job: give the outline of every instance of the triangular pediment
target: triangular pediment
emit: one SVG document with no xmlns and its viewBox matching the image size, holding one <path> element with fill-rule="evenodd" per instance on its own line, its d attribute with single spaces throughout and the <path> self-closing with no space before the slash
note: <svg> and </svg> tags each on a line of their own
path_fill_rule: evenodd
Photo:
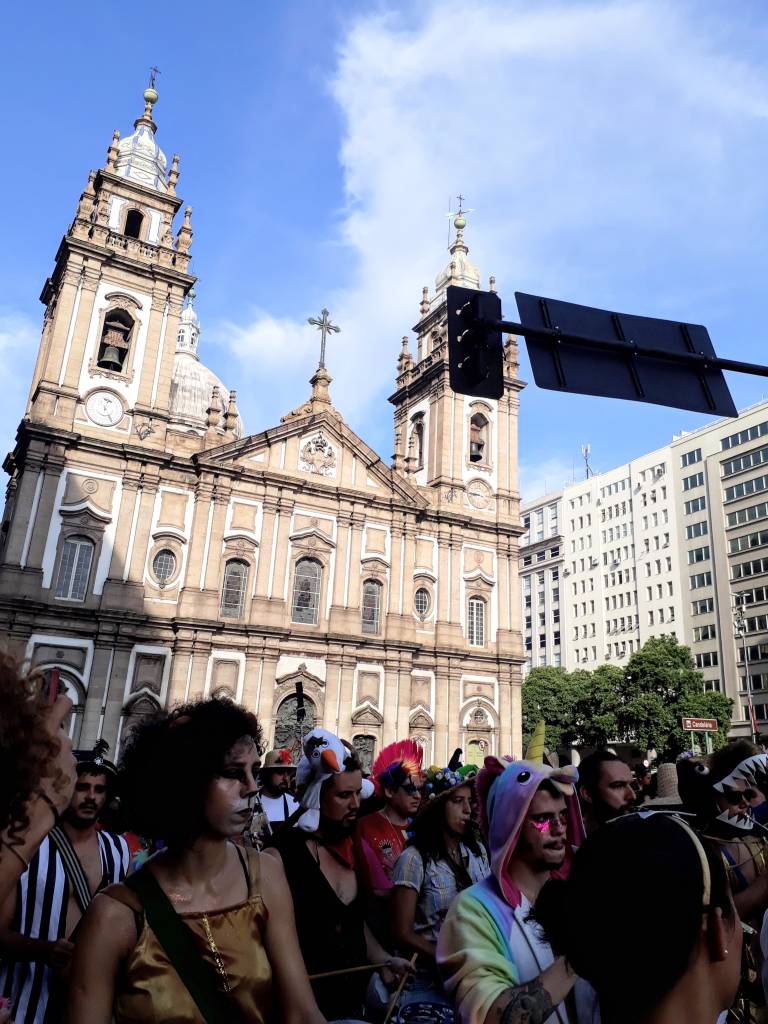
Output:
<svg viewBox="0 0 768 1024">
<path fill-rule="evenodd" d="M 309 484 L 317 487 L 359 491 L 371 498 L 395 498 L 404 504 L 419 509 L 425 509 L 428 503 L 416 487 L 388 466 L 345 422 L 328 412 L 291 419 L 273 428 L 205 451 L 194 457 L 200 468 L 232 467 L 240 474 L 268 475 L 272 480 L 294 481 L 304 489 Z"/>
</svg>

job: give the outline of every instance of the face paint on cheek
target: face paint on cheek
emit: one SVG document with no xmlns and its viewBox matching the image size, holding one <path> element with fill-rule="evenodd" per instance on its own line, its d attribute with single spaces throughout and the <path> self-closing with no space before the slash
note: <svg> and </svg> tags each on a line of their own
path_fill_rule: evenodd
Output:
<svg viewBox="0 0 768 1024">
<path fill-rule="evenodd" d="M 547 821 L 541 822 L 531 821 L 530 823 L 541 835 L 549 833 L 551 823 Z"/>
</svg>

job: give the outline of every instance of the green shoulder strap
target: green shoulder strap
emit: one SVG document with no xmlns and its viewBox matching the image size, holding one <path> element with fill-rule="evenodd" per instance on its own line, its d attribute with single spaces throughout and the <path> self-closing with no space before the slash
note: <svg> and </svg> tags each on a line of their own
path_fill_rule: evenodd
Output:
<svg viewBox="0 0 768 1024">
<path fill-rule="evenodd" d="M 202 956 L 194 941 L 192 934 L 175 910 L 152 872 L 144 867 L 125 879 L 123 884 L 130 888 L 140 899 L 148 923 L 207 1024 L 235 1024 L 241 1017 L 235 1004 L 219 989 L 214 971 Z"/>
</svg>

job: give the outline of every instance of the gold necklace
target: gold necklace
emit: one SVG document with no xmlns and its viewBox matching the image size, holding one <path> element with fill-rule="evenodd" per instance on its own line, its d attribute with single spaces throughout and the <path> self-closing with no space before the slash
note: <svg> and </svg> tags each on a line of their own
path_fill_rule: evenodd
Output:
<svg viewBox="0 0 768 1024">
<path fill-rule="evenodd" d="M 221 978 L 224 992 L 231 995 L 231 989 L 225 965 L 215 941 L 209 923 L 208 918 L 206 914 L 202 914 L 201 918 L 207 941 L 218 973 Z"/>
</svg>

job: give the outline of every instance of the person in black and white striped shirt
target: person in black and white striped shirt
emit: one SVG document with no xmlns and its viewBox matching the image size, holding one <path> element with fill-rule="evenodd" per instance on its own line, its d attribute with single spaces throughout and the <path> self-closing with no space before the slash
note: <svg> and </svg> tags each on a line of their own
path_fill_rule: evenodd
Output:
<svg viewBox="0 0 768 1024">
<path fill-rule="evenodd" d="M 71 960 L 74 932 L 93 895 L 105 886 L 123 880 L 128 867 L 129 853 L 125 839 L 98 829 L 99 815 L 109 798 L 111 785 L 116 776 L 114 766 L 104 759 L 103 748 L 80 756 L 77 766 L 77 780 L 71 801 L 60 822 L 45 839 L 20 879 L 16 889 L 0 908 L 0 994 L 10 998 L 14 1024 L 45 1024 L 61 1020 L 64 995 L 62 977 Z"/>
</svg>

